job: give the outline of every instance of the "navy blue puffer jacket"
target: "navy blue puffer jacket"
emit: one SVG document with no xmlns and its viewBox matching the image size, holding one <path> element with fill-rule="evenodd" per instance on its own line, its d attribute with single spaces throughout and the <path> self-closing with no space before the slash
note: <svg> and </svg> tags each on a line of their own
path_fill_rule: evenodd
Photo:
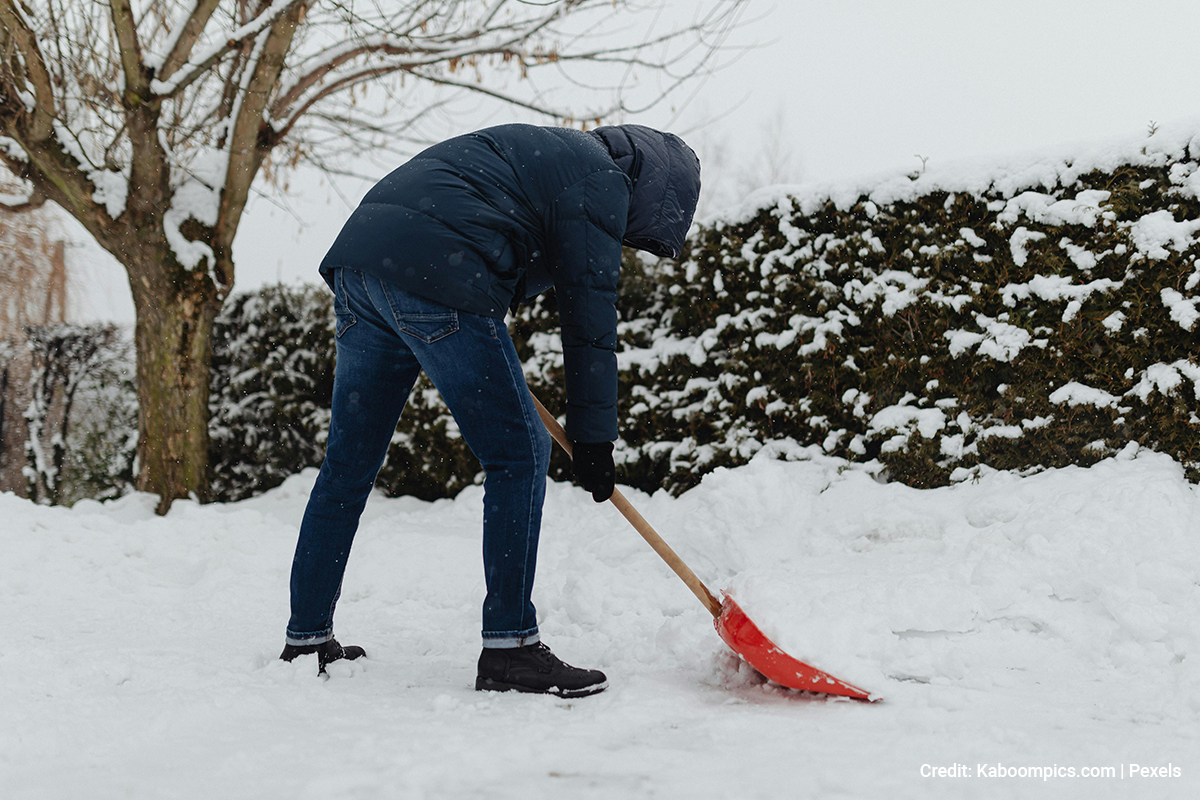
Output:
<svg viewBox="0 0 1200 800">
<path fill-rule="evenodd" d="M 672 258 L 678 255 L 691 222 L 699 192 L 699 164 L 693 152 L 677 137 L 637 125 L 610 126 L 586 133 L 571 129 L 511 124 L 456 137 L 428 148 L 378 182 L 354 211 L 321 264 L 320 271 L 328 282 L 335 267 L 350 267 L 452 308 L 501 319 L 508 310 L 554 285 L 559 308 L 566 377 L 568 434 L 574 441 L 597 442 L 617 439 L 616 384 L 616 293 L 622 243 Z"/>
</svg>

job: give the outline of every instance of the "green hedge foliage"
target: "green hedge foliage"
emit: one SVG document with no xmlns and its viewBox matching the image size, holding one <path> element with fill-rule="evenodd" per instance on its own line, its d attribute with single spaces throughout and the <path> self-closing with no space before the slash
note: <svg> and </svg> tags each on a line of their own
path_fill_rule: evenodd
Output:
<svg viewBox="0 0 1200 800">
<path fill-rule="evenodd" d="M 1193 479 L 1200 475 L 1200 365 L 1197 358 L 1200 207 L 1200 136 L 1187 144 L 1144 148 L 1102 169 L 1082 163 L 1041 164 L 1016 180 L 1010 173 L 957 191 L 952 180 L 915 176 L 873 192 L 837 198 L 780 196 L 745 219 L 703 227 L 681 265 L 661 264 L 650 315 L 628 326 L 622 361 L 627 366 L 621 428 L 632 481 L 643 488 L 686 489 L 715 467 L 740 464 L 769 441 L 787 440 L 854 461 L 878 461 L 881 475 L 918 487 L 942 485 L 984 468 L 1023 470 L 1090 464 L 1133 443 L 1175 456 Z"/>
<path fill-rule="evenodd" d="M 324 286 L 291 287 L 280 285 L 230 297 L 214 324 L 210 393 L 210 489 L 214 501 L 233 501 L 260 493 L 281 484 L 285 478 L 309 466 L 319 466 L 323 458 L 329 420 L 335 358 L 332 300 Z"/>
<path fill-rule="evenodd" d="M 1176 457 L 1194 480 L 1200 476 L 1200 366 L 1195 335 L 1200 313 L 1200 139 L 1152 139 L 1145 146 L 1085 159 L 1045 160 L 989 173 L 902 176 L 859 191 L 774 193 L 737 217 L 700 226 L 680 262 L 625 255 L 621 284 L 619 344 L 621 415 L 617 454 L 624 482 L 644 490 L 682 492 L 715 468 L 742 465 L 766 446 L 789 458 L 820 452 L 876 466 L 879 477 L 925 488 L 968 478 L 984 469 L 1030 470 L 1093 463 L 1134 443 Z M 377 484 L 386 492 L 430 499 L 451 495 L 483 477 L 436 392 L 424 379 L 411 397 Z M 562 365 L 553 292 L 521 309 L 509 322 L 531 387 L 552 411 L 563 407 Z M 223 440 L 245 442 L 239 458 L 264 460 L 281 434 L 277 421 L 252 438 L 244 433 Z M 314 461 L 318 450 L 290 450 L 259 489 Z M 243 374 L 244 394 L 226 399 L 236 404 L 272 407 L 271 392 L 252 387 Z M 323 417 L 311 408 L 293 416 L 315 447 Z M 557 452 L 550 476 L 567 478 L 570 464 Z M 304 345 L 305 352 L 332 354 L 332 340 Z M 275 351 L 242 348 L 256 359 Z M 285 336 L 271 339 L 273 347 L 288 348 Z"/>
<path fill-rule="evenodd" d="M 253 496 L 281 484 L 289 475 L 322 463 L 329 422 L 335 364 L 333 299 L 324 285 L 296 287 L 280 285 L 232 296 L 225 305 L 214 326 L 210 400 L 210 487 L 214 501 L 233 501 Z M 408 403 L 376 485 L 390 496 L 411 495 L 426 499 L 452 496 L 476 479 L 480 467 L 460 441 L 453 420 L 426 378 L 422 376 Z"/>
</svg>

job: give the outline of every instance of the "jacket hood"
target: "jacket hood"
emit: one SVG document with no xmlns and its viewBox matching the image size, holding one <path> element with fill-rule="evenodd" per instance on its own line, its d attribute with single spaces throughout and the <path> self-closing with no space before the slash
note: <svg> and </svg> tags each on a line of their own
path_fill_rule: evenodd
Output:
<svg viewBox="0 0 1200 800">
<path fill-rule="evenodd" d="M 639 125 L 627 124 L 601 127 L 589 132 L 604 144 L 615 163 L 630 179 L 633 186 L 623 244 L 663 257 L 678 258 L 695 213 L 700 187 L 700 164 L 696 154 L 678 136 Z"/>
</svg>

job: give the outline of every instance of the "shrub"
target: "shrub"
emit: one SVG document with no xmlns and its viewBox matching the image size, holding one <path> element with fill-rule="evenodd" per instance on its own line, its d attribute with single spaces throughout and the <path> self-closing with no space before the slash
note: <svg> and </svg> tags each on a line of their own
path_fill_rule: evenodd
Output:
<svg viewBox="0 0 1200 800">
<path fill-rule="evenodd" d="M 1170 138 L 1159 132 L 1141 147 L 995 169 L 989 173 L 926 173 L 883 181 L 860 191 L 776 193 L 764 196 L 744 214 L 702 225 L 679 263 L 625 253 L 619 302 L 620 431 L 617 453 L 624 481 L 644 490 L 683 491 L 716 467 L 743 464 L 769 442 L 791 442 L 854 461 L 875 463 L 881 476 L 919 487 L 942 485 L 985 468 L 1020 470 L 1094 463 L 1133 442 L 1175 456 L 1193 479 L 1200 477 L 1200 373 L 1194 335 L 1200 316 L 1200 139 Z M 423 378 L 404 413 L 378 484 L 386 493 L 447 497 L 482 476 L 436 391 Z M 521 308 L 509 322 L 531 387 L 552 411 L 563 408 L 561 351 L 553 291 Z M 569 462 L 556 450 L 550 477 L 568 478 Z"/>
<path fill-rule="evenodd" d="M 1017 470 L 1093 463 L 1132 442 L 1170 454 L 1199 476 L 1200 374 L 1194 337 L 1199 305 L 1200 140 L 1194 140 L 1159 138 L 1117 159 L 1111 153 L 978 176 L 909 176 L 859 193 L 779 195 L 744 217 L 703 227 L 681 265 L 661 264 L 657 277 L 668 291 L 621 356 L 627 374 L 621 428 L 635 484 L 681 491 L 716 466 L 741 464 L 768 441 L 788 439 L 855 461 L 878 460 L 888 476 L 917 487 L 941 485 L 979 466 Z"/>
<path fill-rule="evenodd" d="M 32 357 L 29 404 L 24 412 L 27 428 L 25 475 L 28 495 L 33 501 L 50 504 L 69 504 L 84 497 L 103 499 L 119 496 L 132 487 L 137 425 L 134 395 L 132 344 L 125 332 L 113 325 L 83 325 L 55 324 L 25 327 L 26 345 Z"/>
<path fill-rule="evenodd" d="M 232 296 L 225 305 L 214 328 L 210 414 L 210 489 L 214 500 L 229 501 L 252 496 L 281 484 L 287 476 L 322 463 L 328 429 L 336 353 L 332 297 L 324 285 L 297 287 L 278 285 Z M 390 496 L 406 494 L 426 499 L 453 496 L 475 478 L 480 466 L 458 437 L 457 428 L 433 386 L 422 376 L 410 397 L 375 485 Z"/>
<path fill-rule="evenodd" d="M 318 466 L 323 459 L 332 393 L 334 359 L 332 302 L 324 286 L 289 287 L 281 285 L 232 296 L 224 306 L 214 325 L 210 401 L 210 490 L 214 500 L 231 501 L 257 494 L 282 483 L 285 478 L 309 466 Z"/>
</svg>

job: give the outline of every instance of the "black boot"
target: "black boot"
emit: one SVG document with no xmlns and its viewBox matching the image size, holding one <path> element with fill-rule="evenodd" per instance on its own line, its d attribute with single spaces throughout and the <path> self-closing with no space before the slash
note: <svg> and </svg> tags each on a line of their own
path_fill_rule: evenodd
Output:
<svg viewBox="0 0 1200 800">
<path fill-rule="evenodd" d="M 490 691 L 511 691 L 550 694 L 562 697 L 580 697 L 597 693 L 607 688 L 606 676 L 601 671 L 580 669 L 566 664 L 556 657 L 545 644 L 538 643 L 521 647 L 498 649 L 484 648 L 479 659 L 476 689 Z"/>
<path fill-rule="evenodd" d="M 362 647 L 356 646 L 343 647 L 334 638 L 318 644 L 300 645 L 286 644 L 279 659 L 290 662 L 299 656 L 315 653 L 318 655 L 319 670 L 318 674 L 326 674 L 326 665 L 338 660 L 354 660 L 365 656 L 365 651 Z"/>
</svg>

